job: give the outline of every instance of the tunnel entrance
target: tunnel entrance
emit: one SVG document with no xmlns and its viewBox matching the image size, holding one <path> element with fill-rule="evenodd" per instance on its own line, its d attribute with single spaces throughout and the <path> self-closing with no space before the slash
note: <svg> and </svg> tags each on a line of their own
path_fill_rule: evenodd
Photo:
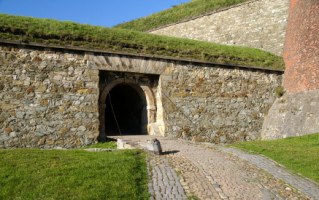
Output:
<svg viewBox="0 0 319 200">
<path fill-rule="evenodd" d="M 106 98 L 105 117 L 105 132 L 107 136 L 121 135 L 137 135 L 146 134 L 145 126 L 147 125 L 147 118 L 146 101 L 145 96 L 143 92 L 138 86 L 127 84 L 119 84 L 112 88 Z"/>
<path fill-rule="evenodd" d="M 104 71 L 100 71 L 99 76 L 99 87 L 100 91 L 99 98 L 99 134 L 96 139 L 100 142 L 108 141 L 108 136 L 127 135 L 142 135 L 147 134 L 154 135 L 160 131 L 156 123 L 157 111 L 156 99 L 154 94 L 157 90 L 160 76 L 156 75 L 125 72 Z"/>
</svg>

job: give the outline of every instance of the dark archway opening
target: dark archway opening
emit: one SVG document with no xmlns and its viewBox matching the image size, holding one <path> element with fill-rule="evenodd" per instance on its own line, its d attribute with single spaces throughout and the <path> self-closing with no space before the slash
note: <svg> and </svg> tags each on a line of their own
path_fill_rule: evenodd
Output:
<svg viewBox="0 0 319 200">
<path fill-rule="evenodd" d="M 122 135 L 138 135 L 145 134 L 145 126 L 147 125 L 146 110 L 146 102 L 145 97 L 141 89 L 139 88 L 141 91 L 138 92 L 137 89 L 127 84 L 119 84 L 110 90 L 109 94 L 108 94 L 106 99 L 105 122 L 105 129 L 107 136 L 124 134 Z"/>
</svg>

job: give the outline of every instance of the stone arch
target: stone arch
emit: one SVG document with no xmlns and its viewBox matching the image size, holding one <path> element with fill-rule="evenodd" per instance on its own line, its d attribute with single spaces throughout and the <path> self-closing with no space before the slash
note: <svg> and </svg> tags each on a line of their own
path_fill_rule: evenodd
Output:
<svg viewBox="0 0 319 200">
<path fill-rule="evenodd" d="M 142 113 L 146 113 L 146 116 L 142 116 L 143 120 L 144 118 L 143 125 L 143 132 L 147 134 L 149 134 L 148 128 L 149 124 L 156 122 L 156 102 L 153 91 L 152 91 L 150 87 L 146 85 L 142 85 L 137 82 L 133 80 L 123 78 L 119 78 L 119 79 L 114 80 L 107 84 L 102 91 L 99 100 L 99 107 L 100 131 L 99 140 L 103 142 L 106 138 L 106 128 L 105 119 L 106 101 L 107 97 L 111 90 L 117 86 L 122 84 L 127 85 L 134 89 L 140 96 L 142 101 L 144 101 L 143 103 L 144 107 L 142 108 L 146 110 L 146 112 L 142 112 Z"/>
</svg>

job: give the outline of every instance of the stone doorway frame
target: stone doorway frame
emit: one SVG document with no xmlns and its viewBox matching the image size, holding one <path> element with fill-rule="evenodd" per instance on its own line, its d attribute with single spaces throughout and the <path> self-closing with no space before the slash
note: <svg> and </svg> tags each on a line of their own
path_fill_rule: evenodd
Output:
<svg viewBox="0 0 319 200">
<path fill-rule="evenodd" d="M 99 109 L 100 131 L 99 138 L 102 142 L 106 140 L 106 128 L 105 117 L 106 103 L 106 99 L 109 93 L 112 89 L 118 85 L 123 84 L 127 85 L 133 88 L 141 97 L 145 97 L 143 103 L 146 107 L 142 108 L 147 110 L 146 115 L 148 116 L 142 116 L 142 128 L 144 133 L 149 134 L 149 130 L 150 124 L 155 123 L 156 121 L 156 113 L 157 109 L 156 104 L 156 100 L 154 95 L 153 92 L 150 87 L 146 85 L 142 85 L 139 83 L 132 80 L 130 80 L 123 78 L 119 78 L 112 81 L 105 86 L 101 93 L 99 100 Z M 144 113 L 146 112 L 141 112 Z"/>
</svg>

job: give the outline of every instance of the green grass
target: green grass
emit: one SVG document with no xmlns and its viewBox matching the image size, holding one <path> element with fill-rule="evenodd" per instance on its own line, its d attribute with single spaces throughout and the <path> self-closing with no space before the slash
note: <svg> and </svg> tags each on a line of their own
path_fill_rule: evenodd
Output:
<svg viewBox="0 0 319 200">
<path fill-rule="evenodd" d="M 186 200 L 200 200 L 198 197 L 193 194 L 192 194 L 186 198 L 188 199 Z"/>
<path fill-rule="evenodd" d="M 117 147 L 117 142 L 113 141 L 108 141 L 110 142 L 102 142 L 95 144 L 90 145 L 88 146 L 83 147 L 85 148 L 99 148 L 112 149 L 116 149 Z"/>
<path fill-rule="evenodd" d="M 154 35 L 135 31 L 101 27 L 79 24 L 71 22 L 64 22 L 46 19 L 39 19 L 27 17 L 22 17 L 0 14 L 0 39 L 12 41 L 33 42 L 51 45 L 57 45 L 86 48 L 114 52 L 118 52 L 140 54 L 146 55 L 171 57 L 185 59 L 189 59 L 222 64 L 230 64 L 271 69 L 284 69 L 284 64 L 282 58 L 264 51 L 250 48 L 219 45 L 206 42 L 202 42 L 193 40 Z"/>
<path fill-rule="evenodd" d="M 145 158 L 145 154 L 140 151 L 126 151 L 104 152 L 93 153 L 82 150 L 43 150 L 21 149 L 13 150 L 0 150 L 0 199 L 46 200 L 47 199 L 74 199 L 74 200 L 87 199 L 149 199 L 147 184 L 147 172 Z"/>
<path fill-rule="evenodd" d="M 138 19 L 128 22 L 120 24 L 114 27 L 134 30 L 141 31 L 146 31 L 158 28 L 167 25 L 180 22 L 210 12 L 223 8 L 248 1 L 249 0 L 193 0 L 191 2 L 179 5 L 167 10 L 142 18 Z"/>
<path fill-rule="evenodd" d="M 232 146 L 250 151 L 267 156 L 268 157 L 283 165 L 294 172 L 298 173 L 315 181 L 319 184 L 319 132 L 318 134 L 314 134 L 303 136 L 270 141 L 259 141 L 247 142 L 239 143 Z"/>
</svg>

